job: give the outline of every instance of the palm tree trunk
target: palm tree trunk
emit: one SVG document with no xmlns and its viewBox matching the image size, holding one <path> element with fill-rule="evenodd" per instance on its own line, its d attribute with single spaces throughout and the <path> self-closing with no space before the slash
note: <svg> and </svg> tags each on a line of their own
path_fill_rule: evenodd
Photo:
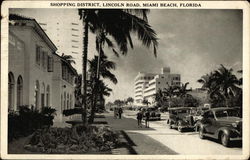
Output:
<svg viewBox="0 0 250 160">
<path fill-rule="evenodd" d="M 87 59 L 88 43 L 88 35 L 89 25 L 87 20 L 83 20 L 84 32 L 83 43 L 83 47 L 82 64 L 82 76 L 83 74 L 82 83 L 82 120 L 84 125 L 87 125 L 87 101 L 86 103 L 87 95 Z"/>
<path fill-rule="evenodd" d="M 90 117 L 88 121 L 89 123 L 93 123 L 94 121 L 95 112 L 97 103 L 97 99 L 98 95 L 97 89 L 99 85 L 99 83 L 98 85 L 100 74 L 99 76 L 100 72 L 100 66 L 101 52 L 101 48 L 102 46 L 100 41 L 99 43 L 99 49 L 98 54 L 99 54 L 98 58 L 97 69 L 95 77 L 95 80 L 94 87 L 92 95 L 94 98 L 93 97 L 94 102 L 92 104 L 91 113 Z"/>
</svg>

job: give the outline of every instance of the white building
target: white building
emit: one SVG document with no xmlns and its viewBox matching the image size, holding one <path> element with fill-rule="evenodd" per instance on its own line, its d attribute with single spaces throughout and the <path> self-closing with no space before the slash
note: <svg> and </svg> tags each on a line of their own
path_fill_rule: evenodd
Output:
<svg viewBox="0 0 250 160">
<path fill-rule="evenodd" d="M 139 105 L 137 106 L 143 105 L 142 103 L 143 99 L 145 99 L 152 104 L 153 104 L 155 99 L 155 95 L 159 89 L 164 90 L 162 89 L 167 88 L 170 86 L 180 86 L 180 82 L 181 78 L 180 79 L 180 74 L 171 74 L 170 72 L 170 68 L 168 67 L 164 67 L 161 72 L 160 74 L 150 73 L 143 73 L 139 72 L 139 73 L 135 79 L 135 98 L 134 96 L 135 101 L 135 105 Z"/>
<path fill-rule="evenodd" d="M 24 16 L 34 18 L 45 32 L 50 38 L 57 48 L 57 49 L 56 53 L 60 55 L 63 53 L 67 55 L 72 55 L 75 61 L 80 62 L 81 62 L 81 58 L 80 57 L 82 53 L 82 38 L 83 32 L 82 23 L 80 19 L 79 18 L 77 9 L 69 9 L 65 10 L 59 9 L 55 12 L 55 10 L 53 9 L 26 9 L 28 8 L 23 9 L 13 8 L 15 9 L 10 9 L 10 13 L 23 15 Z"/>
<path fill-rule="evenodd" d="M 55 54 L 57 48 L 40 26 L 35 19 L 31 19 L 15 15 L 10 15 L 9 32 L 9 64 L 8 68 L 9 72 L 8 77 L 8 108 L 11 110 L 18 110 L 18 107 L 24 105 L 33 106 L 39 110 L 43 107 L 50 106 L 56 109 L 58 117 L 62 117 L 62 103 L 64 104 L 63 107 L 74 108 L 74 77 L 77 73 L 72 66 L 66 62 L 59 56 Z M 56 118 L 56 120 L 60 120 L 62 118 Z M 66 73 L 67 77 L 63 77 Z M 61 94 L 63 97 L 61 100 Z"/>
</svg>

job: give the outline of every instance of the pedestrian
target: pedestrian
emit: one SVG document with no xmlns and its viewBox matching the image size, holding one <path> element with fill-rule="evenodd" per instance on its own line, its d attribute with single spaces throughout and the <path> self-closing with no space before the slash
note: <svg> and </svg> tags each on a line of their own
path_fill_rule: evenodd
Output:
<svg viewBox="0 0 250 160">
<path fill-rule="evenodd" d="M 146 128 L 149 128 L 149 124 L 150 112 L 147 110 L 145 113 L 145 122 Z"/>
<path fill-rule="evenodd" d="M 138 128 L 141 127 L 142 127 L 142 121 L 141 123 L 143 116 L 143 114 L 141 110 L 139 110 L 139 112 L 137 114 Z"/>
<path fill-rule="evenodd" d="M 123 112 L 122 108 L 119 108 L 118 112 L 119 116 L 119 119 L 121 119 L 121 116 Z"/>
</svg>

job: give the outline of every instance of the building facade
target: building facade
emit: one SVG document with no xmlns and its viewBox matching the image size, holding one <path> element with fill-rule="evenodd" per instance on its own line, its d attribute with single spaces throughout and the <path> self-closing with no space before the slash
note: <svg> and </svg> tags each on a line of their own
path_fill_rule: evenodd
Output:
<svg viewBox="0 0 250 160">
<path fill-rule="evenodd" d="M 55 54 L 57 48 L 40 26 L 35 19 L 31 19 L 15 15 L 10 15 L 9 20 L 10 20 L 9 27 L 9 43 L 8 84 L 8 106 L 9 110 L 18 110 L 18 107 L 26 105 L 34 107 L 39 110 L 43 107 L 48 106 L 55 108 L 57 110 L 57 114 L 60 118 L 62 112 L 61 100 L 59 95 L 66 93 L 66 97 L 69 104 L 68 107 L 74 107 L 74 76 L 76 75 L 76 71 L 59 56 Z M 67 71 L 67 80 L 64 80 L 63 76 L 58 74 L 63 72 L 62 66 L 66 66 Z M 59 86 L 64 86 L 68 89 L 61 90 Z"/>
<path fill-rule="evenodd" d="M 74 9 L 70 9 L 66 11 L 64 10 L 57 10 L 55 15 L 55 10 L 47 9 L 42 9 L 39 10 L 35 9 L 20 9 L 14 8 L 16 9 L 10 9 L 10 13 L 23 15 L 24 16 L 30 17 L 34 18 L 45 32 L 50 38 L 57 48 L 56 54 L 62 55 L 62 53 L 66 54 L 70 54 L 74 58 L 77 63 L 80 62 L 81 58 L 80 57 L 82 53 L 83 46 L 82 42 L 83 28 L 82 22 L 77 15 L 78 15 L 78 11 Z M 41 11 L 42 10 L 43 15 L 42 13 L 41 15 Z M 67 16 L 64 15 L 67 14 Z M 61 38 L 64 37 L 66 38 Z"/>
<path fill-rule="evenodd" d="M 181 82 L 181 78 L 180 74 L 171 74 L 170 72 L 170 68 L 168 67 L 163 67 L 160 74 L 148 73 L 143 73 L 139 72 L 139 73 L 135 79 L 135 98 L 134 96 L 135 101 L 135 105 L 139 106 L 143 106 L 142 102 L 145 98 L 150 104 L 153 104 L 155 100 L 155 96 L 157 92 L 159 89 L 164 90 L 162 89 L 167 88 L 170 86 L 180 86 Z"/>
</svg>

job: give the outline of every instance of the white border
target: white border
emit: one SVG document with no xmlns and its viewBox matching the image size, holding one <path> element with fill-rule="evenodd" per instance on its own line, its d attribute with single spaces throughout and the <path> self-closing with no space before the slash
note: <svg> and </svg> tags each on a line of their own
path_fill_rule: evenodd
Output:
<svg viewBox="0 0 250 160">
<path fill-rule="evenodd" d="M 249 53 L 250 54 L 249 46 L 250 42 L 250 35 L 249 28 L 250 30 L 249 16 L 250 18 L 249 10 L 249 6 L 248 2 L 240 1 L 172 1 L 149 1 L 147 2 L 156 3 L 164 2 L 167 3 L 199 3 L 203 6 L 201 7 L 150 7 L 150 9 L 243 9 L 243 105 L 243 154 L 241 155 L 83 155 L 73 155 L 75 154 L 67 155 L 57 155 L 55 154 L 51 155 L 41 154 L 43 155 L 27 154 L 7 154 L 7 110 L 7 96 L 8 70 L 8 8 L 63 8 L 61 7 L 51 7 L 50 2 L 62 3 L 66 2 L 75 3 L 79 3 L 84 2 L 82 1 L 4 1 L 1 7 L 2 12 L 1 13 L 3 18 L 1 21 L 1 89 L 1 147 L 1 156 L 0 158 L 5 159 L 248 159 L 250 150 L 249 143 L 249 139 L 250 135 L 249 130 L 250 123 L 249 114 L 249 104 L 250 99 L 249 94 L 250 71 L 249 67 L 250 59 Z M 126 3 L 126 1 L 104 1 L 112 3 L 113 2 Z M 84 1 L 85 2 L 95 2 L 103 3 L 103 1 Z M 133 1 L 142 4 L 148 1 Z M 78 8 L 76 7 L 62 7 L 65 8 Z M 132 8 L 130 7 L 122 7 L 125 8 Z M 95 7 L 88 7 L 91 8 L 97 8 Z M 101 8 L 107 8 L 106 6 Z"/>
</svg>

